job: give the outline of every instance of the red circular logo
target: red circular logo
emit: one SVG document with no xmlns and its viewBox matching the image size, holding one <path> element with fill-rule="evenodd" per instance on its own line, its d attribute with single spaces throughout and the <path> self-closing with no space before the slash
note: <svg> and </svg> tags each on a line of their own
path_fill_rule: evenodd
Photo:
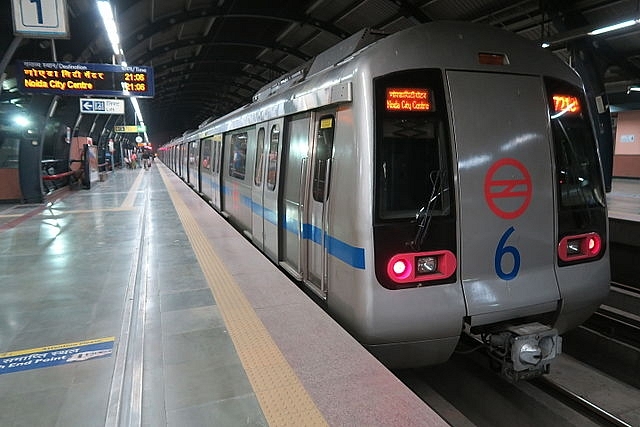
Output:
<svg viewBox="0 0 640 427">
<path fill-rule="evenodd" d="M 526 167 L 520 162 L 512 158 L 507 158 L 496 161 L 489 169 L 485 177 L 484 186 L 484 192 L 487 203 L 491 210 L 498 216 L 505 219 L 515 219 L 525 212 L 529 205 L 532 195 L 532 183 L 530 175 Z M 501 199 L 507 199 L 509 198 L 519 200 L 520 202 L 516 209 L 506 210 L 496 202 Z"/>
</svg>

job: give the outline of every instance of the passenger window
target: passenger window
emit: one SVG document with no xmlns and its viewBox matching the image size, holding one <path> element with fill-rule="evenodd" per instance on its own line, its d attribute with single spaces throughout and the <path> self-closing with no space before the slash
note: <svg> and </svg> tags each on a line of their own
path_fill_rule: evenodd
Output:
<svg viewBox="0 0 640 427">
<path fill-rule="evenodd" d="M 246 165 L 247 137 L 247 132 L 232 135 L 231 140 L 229 164 L 229 175 L 236 178 L 243 180 L 245 179 Z"/>
<path fill-rule="evenodd" d="M 327 164 L 332 157 L 333 151 L 334 127 L 334 117 L 330 115 L 319 118 L 317 129 L 313 170 L 313 196 L 315 201 L 324 202 L 328 197 L 329 188 L 325 181 L 327 173 Z M 325 185 L 327 185 L 327 190 L 325 195 Z"/>
<path fill-rule="evenodd" d="M 280 131 L 277 125 L 274 125 L 271 129 L 269 147 L 268 169 L 267 176 L 267 187 L 270 191 L 274 191 L 276 187 L 277 175 L 278 156 L 278 152 L 280 137 Z"/>
<path fill-rule="evenodd" d="M 254 184 L 259 187 L 262 183 L 262 178 L 264 166 L 264 148 L 265 132 L 264 128 L 260 128 L 258 132 L 257 140 L 256 153 L 256 161 L 254 175 Z"/>
<path fill-rule="evenodd" d="M 211 170 L 211 137 L 206 139 L 202 140 L 201 155 L 201 170 L 209 174 Z"/>
</svg>

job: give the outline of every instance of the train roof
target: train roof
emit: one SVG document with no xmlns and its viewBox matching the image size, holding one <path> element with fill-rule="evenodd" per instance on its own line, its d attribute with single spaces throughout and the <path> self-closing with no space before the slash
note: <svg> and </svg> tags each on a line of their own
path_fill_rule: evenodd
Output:
<svg viewBox="0 0 640 427">
<path fill-rule="evenodd" d="M 339 65 L 359 56 L 363 51 L 367 50 L 367 61 L 378 64 L 383 70 L 386 65 L 387 72 L 424 66 L 425 59 L 439 68 L 446 69 L 461 69 L 496 72 L 496 64 L 483 64 L 478 62 L 478 54 L 485 53 L 496 55 L 504 55 L 505 66 L 500 72 L 524 74 L 549 75 L 580 85 L 580 78 L 568 65 L 551 53 L 528 40 L 513 33 L 486 25 L 457 21 L 442 21 L 418 25 L 390 35 L 385 33 L 368 29 L 364 29 L 327 50 L 297 69 L 280 77 L 261 88 L 254 96 L 252 102 L 221 117 L 208 119 L 201 123 L 198 130 L 185 133 L 187 137 L 236 116 L 244 114 L 256 106 L 281 96 L 296 85 L 300 85 Z M 396 63 L 390 59 L 403 53 L 403 63 Z"/>
</svg>

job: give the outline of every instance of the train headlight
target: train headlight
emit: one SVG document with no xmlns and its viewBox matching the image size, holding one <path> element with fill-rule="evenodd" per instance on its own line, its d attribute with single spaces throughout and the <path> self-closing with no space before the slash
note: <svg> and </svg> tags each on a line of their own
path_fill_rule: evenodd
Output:
<svg viewBox="0 0 640 427">
<path fill-rule="evenodd" d="M 568 262 L 575 261 L 597 257 L 601 253 L 602 247 L 602 241 L 600 235 L 594 232 L 577 235 L 567 236 L 563 237 L 558 246 L 558 257 L 563 261 Z"/>
<path fill-rule="evenodd" d="M 431 256 L 427 256 L 421 257 L 416 258 L 416 270 L 418 274 L 431 274 L 436 272 L 438 267 L 437 257 Z"/>
<path fill-rule="evenodd" d="M 452 276 L 456 269 L 456 259 L 454 254 L 446 249 L 441 251 L 410 253 L 396 254 L 387 262 L 387 273 L 389 278 L 397 283 L 405 283 L 429 281 L 446 279 Z"/>
<path fill-rule="evenodd" d="M 571 256 L 578 255 L 581 253 L 581 241 L 577 239 L 567 240 L 567 255 Z"/>
</svg>

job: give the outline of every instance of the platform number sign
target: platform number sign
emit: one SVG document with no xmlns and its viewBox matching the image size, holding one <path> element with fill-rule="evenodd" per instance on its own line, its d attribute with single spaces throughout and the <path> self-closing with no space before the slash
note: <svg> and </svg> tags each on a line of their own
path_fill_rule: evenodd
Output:
<svg viewBox="0 0 640 427">
<path fill-rule="evenodd" d="M 14 22 L 14 34 L 17 35 L 35 38 L 69 38 L 67 14 L 67 5 L 66 0 L 12 0 L 12 6 Z"/>
<path fill-rule="evenodd" d="M 489 169 L 485 177 L 484 186 L 485 201 L 495 215 L 501 218 L 510 220 L 519 217 L 528 209 L 532 196 L 532 179 L 526 167 L 516 159 L 506 158 L 496 161 Z M 508 281 L 517 277 L 521 263 L 520 251 L 514 246 L 507 242 L 516 230 L 512 225 L 502 235 L 496 247 L 494 258 L 494 266 L 497 276 L 503 280 Z M 504 265 L 509 256 L 512 261 L 511 269 L 505 270 Z M 510 203 L 502 203 L 506 201 Z"/>
</svg>

